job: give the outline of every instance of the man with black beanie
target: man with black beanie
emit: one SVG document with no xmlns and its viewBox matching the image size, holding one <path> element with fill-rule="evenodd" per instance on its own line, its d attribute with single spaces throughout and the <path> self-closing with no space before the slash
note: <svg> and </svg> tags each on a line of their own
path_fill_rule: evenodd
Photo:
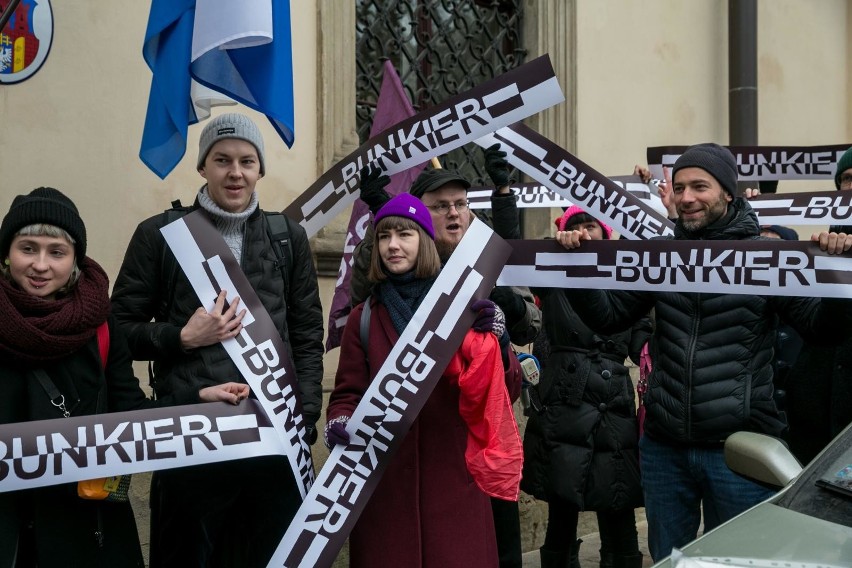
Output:
<svg viewBox="0 0 852 568">
<path fill-rule="evenodd" d="M 666 286 L 654 291 L 594 290 L 564 290 L 581 318 L 597 333 L 621 332 L 654 308 L 657 323 L 650 344 L 653 369 L 645 399 L 646 415 L 640 447 L 641 470 L 651 555 L 656 562 L 696 538 L 703 508 L 704 531 L 710 530 L 770 496 L 772 491 L 734 474 L 724 463 L 723 442 L 732 432 L 747 430 L 779 436 L 785 428 L 784 418 L 777 409 L 773 394 L 772 350 L 780 317 L 806 338 L 844 337 L 852 325 L 852 304 L 848 300 L 795 297 L 680 292 Z M 699 144 L 686 149 L 673 166 L 673 199 L 678 215 L 673 240 L 749 240 L 759 238 L 760 228 L 755 214 L 745 199 L 736 196 L 737 170 L 735 159 L 727 149 L 715 144 Z M 811 238 L 824 250 L 834 255 L 852 249 L 852 235 L 823 232 Z M 577 248 L 586 237 L 581 231 L 557 232 L 557 240 L 568 249 Z"/>
</svg>

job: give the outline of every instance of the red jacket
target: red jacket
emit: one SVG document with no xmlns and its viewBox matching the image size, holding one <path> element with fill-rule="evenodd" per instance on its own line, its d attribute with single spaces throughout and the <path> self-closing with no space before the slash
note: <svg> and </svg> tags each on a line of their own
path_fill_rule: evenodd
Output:
<svg viewBox="0 0 852 568">
<path fill-rule="evenodd" d="M 459 379 L 464 384 L 465 361 L 500 361 L 499 348 L 496 341 L 485 339 L 487 334 L 470 332 L 430 396 L 405 439 L 391 461 L 350 536 L 350 566 L 355 567 L 457 567 L 461 568 L 498 566 L 492 514 L 489 500 L 469 472 L 465 456 L 471 431 L 461 413 Z M 399 337 L 384 306 L 373 300 L 369 334 L 369 369 L 360 337 L 360 321 L 363 305 L 353 308 L 343 335 L 335 384 L 327 411 L 327 419 L 351 415 Z M 475 415 L 482 397 L 465 397 L 466 414 Z M 520 384 L 520 370 L 516 369 L 508 378 Z M 481 348 L 482 353 L 471 353 L 472 348 Z"/>
</svg>

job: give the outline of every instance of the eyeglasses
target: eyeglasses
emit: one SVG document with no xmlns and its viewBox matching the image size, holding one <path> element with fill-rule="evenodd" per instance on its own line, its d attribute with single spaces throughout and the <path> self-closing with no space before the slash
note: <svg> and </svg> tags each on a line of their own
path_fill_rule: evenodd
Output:
<svg viewBox="0 0 852 568">
<path fill-rule="evenodd" d="M 840 180 L 840 185 L 843 186 L 847 187 L 852 188 L 852 174 L 848 173 L 845 173 L 841 175 Z"/>
<path fill-rule="evenodd" d="M 431 206 L 427 206 L 430 210 L 437 213 L 441 215 L 447 215 L 453 206 L 458 213 L 462 213 L 469 209 L 469 202 L 466 200 L 463 201 L 459 201 L 455 203 L 446 203 L 442 202 Z"/>
</svg>

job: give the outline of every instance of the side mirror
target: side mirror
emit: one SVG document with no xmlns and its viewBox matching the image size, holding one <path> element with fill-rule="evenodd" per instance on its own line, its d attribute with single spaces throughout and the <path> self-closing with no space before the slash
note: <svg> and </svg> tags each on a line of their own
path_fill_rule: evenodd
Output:
<svg viewBox="0 0 852 568">
<path fill-rule="evenodd" d="M 726 464 L 734 472 L 758 482 L 778 487 L 783 487 L 790 483 L 802 470 L 802 466 L 781 441 L 770 436 L 751 432 L 736 432 L 726 439 L 724 449 Z"/>
</svg>

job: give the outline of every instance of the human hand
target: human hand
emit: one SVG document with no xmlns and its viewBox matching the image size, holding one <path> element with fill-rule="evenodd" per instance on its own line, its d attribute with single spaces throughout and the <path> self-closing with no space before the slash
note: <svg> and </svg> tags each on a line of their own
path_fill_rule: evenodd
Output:
<svg viewBox="0 0 852 568">
<path fill-rule="evenodd" d="M 350 436 L 345 427 L 351 417 L 343 415 L 327 422 L 324 431 L 324 442 L 327 448 L 330 449 L 339 444 L 348 445 L 350 440 Z"/>
<path fill-rule="evenodd" d="M 487 299 L 481 299 L 474 302 L 470 307 L 477 315 L 471 327 L 476 331 L 493 333 L 499 341 L 505 330 L 505 317 L 503 312 L 495 302 Z"/>
<path fill-rule="evenodd" d="M 385 189 L 390 182 L 390 177 L 384 174 L 381 168 L 366 166 L 360 170 L 360 198 L 369 208 L 371 212 L 375 215 L 381 208 L 391 197 Z"/>
<path fill-rule="evenodd" d="M 502 310 L 507 320 L 513 325 L 525 316 L 527 310 L 526 303 L 521 295 L 517 294 L 511 287 L 505 286 L 499 286 L 492 289 L 489 299 L 496 303 L 498 307 Z"/>
<path fill-rule="evenodd" d="M 241 301 L 237 296 L 225 310 L 224 307 L 227 296 L 227 292 L 223 289 L 219 294 L 212 310 L 208 312 L 203 307 L 199 307 L 181 330 L 180 335 L 181 346 L 185 349 L 190 349 L 210 345 L 236 337 L 243 328 L 241 322 L 246 312 L 245 308 L 237 313 L 237 307 Z"/>
<path fill-rule="evenodd" d="M 746 188 L 742 196 L 746 199 L 750 199 L 757 196 L 761 195 L 761 192 L 759 188 Z"/>
<path fill-rule="evenodd" d="M 831 254 L 840 254 L 849 251 L 852 246 L 852 234 L 830 232 L 826 231 L 812 234 L 811 241 L 819 244 L 820 249 Z"/>
<path fill-rule="evenodd" d="M 652 176 L 650 170 L 646 167 L 637 164 L 634 167 L 633 175 L 640 176 L 642 183 L 646 184 L 650 182 Z"/>
<path fill-rule="evenodd" d="M 587 229 L 581 229 L 583 230 L 561 231 L 556 231 L 556 241 L 565 248 L 569 250 L 579 248 L 581 241 L 588 240 L 592 240 Z"/>
<path fill-rule="evenodd" d="M 250 389 L 247 384 L 232 382 L 221 384 L 204 388 L 199 391 L 199 399 L 204 402 L 225 402 L 236 405 L 242 400 L 248 397 Z"/>
<path fill-rule="evenodd" d="M 507 153 L 499 149 L 501 144 L 497 143 L 484 150 L 484 165 L 485 169 L 495 186 L 496 190 L 510 186 L 509 168 L 511 167 L 506 159 Z"/>
<path fill-rule="evenodd" d="M 667 211 L 667 215 L 669 219 L 677 218 L 678 214 L 675 206 L 673 200 L 671 169 L 670 167 L 663 167 L 664 179 L 657 184 L 658 190 L 658 194 L 663 204 Z"/>
</svg>

